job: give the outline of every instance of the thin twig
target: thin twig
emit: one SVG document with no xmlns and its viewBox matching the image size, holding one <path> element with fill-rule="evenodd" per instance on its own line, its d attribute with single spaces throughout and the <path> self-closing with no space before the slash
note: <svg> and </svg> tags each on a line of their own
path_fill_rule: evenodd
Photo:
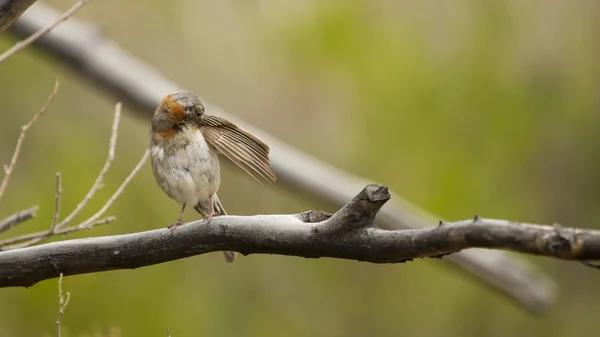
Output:
<svg viewBox="0 0 600 337">
<path fill-rule="evenodd" d="M 10 250 L 27 247 L 43 241 L 53 235 L 67 234 L 73 232 L 92 228 L 95 226 L 109 223 L 117 219 L 114 217 L 108 217 L 104 219 L 98 220 L 122 193 L 130 182 L 143 166 L 151 152 L 147 149 L 138 163 L 102 208 L 89 218 L 77 225 L 63 228 L 57 227 L 54 232 L 47 230 L 35 233 L 30 233 L 0 241 L 0 251 L 5 250 Z"/>
<path fill-rule="evenodd" d="M 60 230 L 56 232 L 57 235 L 61 235 L 66 234 L 64 235 L 74 232 L 89 229 L 91 229 L 96 226 L 101 225 L 109 224 L 117 219 L 116 216 L 109 216 L 107 217 L 99 220 L 91 221 L 86 221 L 86 225 L 85 226 L 79 225 L 67 227 Z"/>
<path fill-rule="evenodd" d="M 60 206 L 62 193 L 62 189 L 61 174 L 57 172 L 56 177 L 56 184 L 55 205 L 55 210 L 52 223 L 50 229 L 51 232 L 54 233 L 57 225 L 58 223 L 60 211 Z"/>
<path fill-rule="evenodd" d="M 45 229 L 45 231 L 29 234 L 27 234 L 13 238 L 7 239 L 0 247 L 0 251 L 16 249 L 28 247 L 40 242 L 48 238 L 54 234 L 50 231 Z M 11 242 L 18 242 L 27 241 L 19 244 L 13 244 Z"/>
<path fill-rule="evenodd" d="M 123 192 L 126 187 L 133 178 L 143 166 L 147 159 L 150 153 L 150 150 L 146 150 L 144 154 L 138 163 L 127 177 L 103 207 L 96 213 L 85 221 L 76 226 L 82 229 L 91 228 L 100 216 L 101 217 L 112 204 Z"/>
<path fill-rule="evenodd" d="M 34 217 L 35 213 L 38 209 L 38 205 L 30 208 L 22 210 L 9 216 L 2 220 L 0 220 L 0 233 L 1 233 L 15 226 L 20 223 L 30 219 Z"/>
<path fill-rule="evenodd" d="M 25 234 L 20 236 L 9 238 L 0 242 L 0 251 L 10 250 L 28 247 L 40 242 L 54 235 L 65 235 L 74 232 L 90 229 L 96 226 L 108 224 L 116 220 L 116 216 L 110 216 L 94 222 L 85 227 L 76 226 L 72 226 L 60 229 L 58 229 L 53 233 L 48 230 Z"/>
<path fill-rule="evenodd" d="M 8 184 L 10 178 L 19 156 L 23 142 L 26 136 L 27 132 L 35 122 L 45 114 L 49 106 L 53 100 L 58 90 L 59 86 L 59 82 L 58 77 L 55 81 L 53 92 L 49 96 L 42 108 L 34 116 L 28 123 L 22 126 L 20 135 L 17 141 L 13 155 L 11 160 L 8 166 L 4 165 L 4 170 L 5 174 L 1 184 L 0 185 L 0 201 L 1 201 L 5 190 Z"/>
<path fill-rule="evenodd" d="M 13 237 L 0 241 L 0 251 L 13 249 L 25 247 L 36 243 L 41 241 L 46 238 L 50 236 L 50 232 L 51 231 L 47 230 L 37 232 L 24 234 L 16 237 Z M 30 240 L 38 240 L 26 245 L 15 247 L 12 246 L 16 244 Z"/>
<path fill-rule="evenodd" d="M 0 64 L 13 55 L 22 50 L 29 45 L 48 33 L 59 24 L 72 16 L 88 2 L 91 0 L 81 0 L 76 3 L 67 11 L 51 24 L 46 27 L 41 29 L 32 35 L 25 39 L 16 43 L 14 46 L 0 55 Z"/>
<path fill-rule="evenodd" d="M 60 201 L 62 193 L 61 179 L 59 174 L 57 174 L 57 187 L 55 211 L 52 224 L 48 230 L 26 234 L 0 241 L 0 251 L 5 250 L 10 250 L 28 247 L 43 241 L 54 235 L 67 234 L 73 232 L 92 228 L 95 226 L 109 223 L 117 219 L 114 217 L 108 217 L 103 219 L 99 219 L 119 196 L 122 194 L 125 188 L 141 168 L 147 159 L 150 150 L 147 150 L 140 161 L 118 188 L 102 208 L 89 218 L 77 225 L 73 226 L 67 226 L 82 210 L 92 198 L 98 189 L 102 186 L 103 180 L 109 169 L 114 159 L 117 140 L 118 129 L 121 113 L 121 103 L 117 103 L 115 107 L 115 111 L 107 158 L 103 167 L 92 187 L 84 198 L 68 216 L 62 221 L 58 223 L 59 215 Z"/>
<path fill-rule="evenodd" d="M 83 209 L 96 193 L 102 186 L 103 180 L 109 169 L 115 156 L 115 151 L 117 140 L 118 128 L 120 120 L 122 104 L 120 102 L 115 105 L 115 109 L 112 130 L 107 158 L 103 167 L 96 179 L 94 184 L 84 198 L 66 218 L 57 225 L 58 230 L 69 224 Z"/>
<path fill-rule="evenodd" d="M 29 246 L 39 242 L 55 234 L 56 234 L 58 228 L 57 225 L 59 217 L 60 209 L 60 205 L 62 193 L 62 185 L 61 174 L 57 172 L 56 177 L 56 184 L 55 205 L 55 209 L 52 223 L 49 230 L 40 232 L 35 234 L 34 236 L 29 236 L 32 234 L 28 234 L 14 238 L 7 239 L 5 242 L 17 239 L 21 239 L 24 241 L 29 240 L 29 241 L 13 248 L 20 248 Z M 3 250 L 2 244 L 0 244 L 0 250 Z"/>
<path fill-rule="evenodd" d="M 58 284 L 59 292 L 58 297 L 59 295 L 59 311 L 58 316 L 56 321 L 57 333 L 57 337 L 61 337 L 61 320 L 64 313 L 64 311 L 70 299 L 70 294 L 68 291 L 66 294 L 66 299 L 64 298 L 63 293 L 62 287 L 63 273 L 60 273 Z"/>
</svg>

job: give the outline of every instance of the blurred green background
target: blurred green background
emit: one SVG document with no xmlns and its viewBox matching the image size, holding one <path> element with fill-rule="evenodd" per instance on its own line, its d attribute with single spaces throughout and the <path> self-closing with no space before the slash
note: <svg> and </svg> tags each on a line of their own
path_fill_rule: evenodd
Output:
<svg viewBox="0 0 600 337">
<path fill-rule="evenodd" d="M 78 14 L 135 55 L 210 101 L 293 145 L 349 171 L 383 183 L 411 201 L 449 220 L 465 219 L 476 213 L 486 217 L 594 228 L 600 215 L 599 97 L 600 61 L 600 2 L 590 1 L 381 1 L 176 0 L 171 1 L 93 1 Z M 510 301 L 437 260 L 423 260 L 400 265 L 378 265 L 330 259 L 313 260 L 276 256 L 244 256 L 233 266 L 226 266 L 218 252 L 141 269 L 67 277 L 62 286 L 73 295 L 63 320 L 63 336 L 119 335 L 128 336 L 163 336 L 169 327 L 173 336 L 508 336 L 574 336 L 595 331 L 598 325 L 600 273 L 577 264 L 532 257 L 559 285 L 560 297 L 544 316 L 533 316 Z M 0 138 L 0 162 L 8 163 L 21 127 L 45 101 L 58 74 L 62 87 L 48 114 L 30 132 L 0 210 L 0 218 L 25 207 L 40 205 L 37 218 L 7 233 L 3 237 L 48 228 L 53 213 L 55 172 L 63 173 L 63 216 L 69 213 L 87 192 L 105 160 L 115 101 L 40 52 L 31 47 L 0 65 L 0 97 L 3 107 Z M 148 163 L 108 213 L 119 217 L 117 222 L 69 237 L 117 234 L 163 227 L 176 218 L 179 207 L 157 188 Z M 28 289 L 0 289 L 0 336 L 53 336 L 57 311 L 57 280 L 48 280 Z M 291 213 L 311 209 L 335 210 L 276 186 L 263 188 L 238 169 L 226 164 L 219 197 L 232 214 Z M 135 164 L 148 144 L 149 121 L 125 107 L 115 161 L 104 186 L 80 219 L 97 211 Z M 0 37 L 1 51 L 17 42 L 7 34 Z M 50 1 L 60 9 L 67 9 L 74 1 Z M 191 209 L 186 219 L 198 217 Z"/>
</svg>

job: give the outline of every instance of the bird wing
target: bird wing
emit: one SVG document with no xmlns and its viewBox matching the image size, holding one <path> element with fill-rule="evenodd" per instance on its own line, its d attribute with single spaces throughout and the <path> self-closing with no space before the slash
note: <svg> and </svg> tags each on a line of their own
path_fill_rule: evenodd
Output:
<svg viewBox="0 0 600 337">
<path fill-rule="evenodd" d="M 276 182 L 276 176 L 270 167 L 269 150 L 269 146 L 249 132 L 230 122 L 223 118 L 215 116 L 204 115 L 200 129 L 207 142 L 215 148 L 219 153 L 224 155 L 260 183 L 259 177 L 269 182 Z"/>
</svg>

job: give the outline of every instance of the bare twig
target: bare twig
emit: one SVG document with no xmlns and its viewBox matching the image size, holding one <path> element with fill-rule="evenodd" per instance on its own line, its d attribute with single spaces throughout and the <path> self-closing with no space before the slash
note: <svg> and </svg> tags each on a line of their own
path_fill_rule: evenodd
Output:
<svg viewBox="0 0 600 337">
<path fill-rule="evenodd" d="M 30 219 L 34 217 L 35 213 L 38 209 L 38 205 L 30 208 L 22 210 L 9 216 L 4 219 L 0 221 L 0 233 L 1 233 L 15 226 L 20 223 Z"/>
<path fill-rule="evenodd" d="M 57 337 L 61 337 L 61 321 L 64 314 L 64 311 L 70 299 L 70 294 L 68 291 L 66 294 L 66 300 L 63 295 L 62 284 L 63 277 L 63 273 L 60 273 L 58 284 L 59 291 L 58 295 L 59 299 L 59 309 L 58 316 L 56 322 L 57 333 Z"/>
<path fill-rule="evenodd" d="M 117 219 L 113 216 L 98 220 L 124 191 L 126 187 L 143 166 L 149 155 L 149 150 L 146 150 L 144 154 L 138 163 L 105 204 L 102 208 L 89 218 L 77 225 L 61 228 L 63 227 L 56 227 L 54 233 L 49 230 L 34 233 L 30 233 L 0 241 L 0 250 L 10 250 L 27 247 L 31 246 L 44 240 L 55 234 L 55 235 L 66 234 L 82 230 L 90 229 L 98 225 L 107 224 Z"/>
<path fill-rule="evenodd" d="M 88 2 L 91 0 L 80 0 L 61 16 L 55 21 L 46 27 L 38 31 L 24 40 L 17 43 L 7 51 L 0 55 L 0 64 L 10 57 L 23 49 L 35 41 L 49 32 L 59 24 L 72 16 Z"/>
<path fill-rule="evenodd" d="M 11 160 L 8 166 L 4 165 L 4 177 L 0 186 L 0 201 L 1 201 L 6 188 L 14 168 L 17 162 L 21 149 L 24 140 L 26 136 L 27 132 L 35 122 L 45 114 L 49 106 L 53 100 L 59 88 L 59 83 L 58 78 L 55 81 L 54 89 L 43 106 L 33 118 L 26 124 L 22 126 L 20 135 L 17 141 L 13 155 Z"/>
<path fill-rule="evenodd" d="M 0 250 L 6 250 L 26 247 L 41 241 L 46 238 L 50 235 L 50 230 L 44 230 L 38 232 L 25 234 L 15 237 L 13 237 L 0 241 Z M 24 242 L 25 241 L 32 241 L 26 245 L 18 246 L 12 246 L 18 243 Z"/>
<path fill-rule="evenodd" d="M 55 209 L 52 223 L 50 228 L 50 232 L 54 233 L 57 225 L 58 223 L 60 212 L 60 206 L 62 193 L 62 189 L 61 174 L 57 172 L 56 177 L 56 183 L 55 204 Z"/>
<path fill-rule="evenodd" d="M 55 211 L 52 224 L 50 229 L 34 233 L 30 233 L 10 238 L 0 241 L 0 251 L 5 250 L 11 250 L 28 247 L 43 241 L 55 235 L 62 235 L 74 232 L 93 228 L 98 225 L 107 224 L 117 219 L 113 216 L 100 219 L 117 198 L 122 194 L 127 186 L 143 166 L 149 155 L 149 150 L 146 150 L 143 156 L 131 172 L 125 179 L 109 199 L 97 212 L 87 219 L 76 225 L 68 226 L 74 217 L 78 215 L 81 211 L 92 198 L 97 190 L 102 186 L 103 180 L 112 163 L 115 156 L 115 150 L 117 139 L 118 128 L 121 112 L 121 102 L 115 106 L 115 114 L 113 122 L 108 155 L 104 165 L 94 184 L 84 198 L 68 216 L 62 221 L 58 223 L 59 210 L 62 191 L 60 175 L 57 173 L 57 186 Z"/>
<path fill-rule="evenodd" d="M 27 234 L 13 238 L 9 238 L 3 242 L 17 242 L 28 241 L 12 248 L 20 248 L 29 246 L 42 241 L 47 238 L 57 233 L 57 225 L 59 217 L 60 209 L 60 205 L 62 193 L 62 185 L 61 174 L 57 172 L 56 177 L 55 209 L 52 222 L 49 230 L 31 234 Z M 0 250 L 4 249 L 1 243 L 0 245 Z M 21 241 L 15 241 L 15 239 L 21 239 Z"/>
<path fill-rule="evenodd" d="M 99 211 L 83 222 L 76 227 L 84 229 L 90 228 L 106 211 L 112 204 L 123 192 L 126 187 L 133 178 L 139 171 L 143 166 L 147 159 L 151 151 L 146 150 L 144 154 L 138 163 L 131 172 L 121 184 L 119 187 L 106 203 Z"/>
<path fill-rule="evenodd" d="M 64 228 L 56 232 L 56 234 L 58 234 L 62 235 L 67 234 L 78 231 L 89 229 L 91 229 L 96 226 L 108 224 L 115 221 L 117 218 L 114 216 L 108 216 L 108 217 L 98 220 L 90 221 L 86 220 L 84 223 Z M 83 227 L 82 224 L 86 224 Z"/>
<path fill-rule="evenodd" d="M 48 238 L 55 234 L 50 230 L 45 230 L 40 232 L 27 234 L 4 240 L 0 243 L 0 251 L 28 247 L 43 241 Z M 24 243 L 15 244 L 19 242 L 23 242 Z"/>
<path fill-rule="evenodd" d="M 111 138 L 110 138 L 108 154 L 104 165 L 97 177 L 95 182 L 84 198 L 68 216 L 56 226 L 60 229 L 69 224 L 83 209 L 96 193 L 102 186 L 103 180 L 109 169 L 114 159 L 118 132 L 118 128 L 120 120 L 122 104 L 120 102 L 115 105 L 114 117 L 113 120 Z"/>
<path fill-rule="evenodd" d="M 43 241 L 48 238 L 54 235 L 65 235 L 70 233 L 88 229 L 91 229 L 96 226 L 108 224 L 116 220 L 116 216 L 110 216 L 93 222 L 85 227 L 81 227 L 77 225 L 59 229 L 52 233 L 48 230 L 25 234 L 0 241 L 0 251 L 18 249 L 28 247 Z"/>
</svg>

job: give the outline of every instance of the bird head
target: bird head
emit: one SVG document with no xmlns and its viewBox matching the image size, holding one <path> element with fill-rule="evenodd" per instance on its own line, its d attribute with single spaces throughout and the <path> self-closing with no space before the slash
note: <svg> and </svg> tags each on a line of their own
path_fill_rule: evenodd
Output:
<svg viewBox="0 0 600 337">
<path fill-rule="evenodd" d="M 177 91 L 164 96 L 155 112 L 152 121 L 152 131 L 160 133 L 169 132 L 175 132 L 187 125 L 191 125 L 200 126 L 204 113 L 204 107 L 197 95 L 189 91 Z"/>
</svg>

